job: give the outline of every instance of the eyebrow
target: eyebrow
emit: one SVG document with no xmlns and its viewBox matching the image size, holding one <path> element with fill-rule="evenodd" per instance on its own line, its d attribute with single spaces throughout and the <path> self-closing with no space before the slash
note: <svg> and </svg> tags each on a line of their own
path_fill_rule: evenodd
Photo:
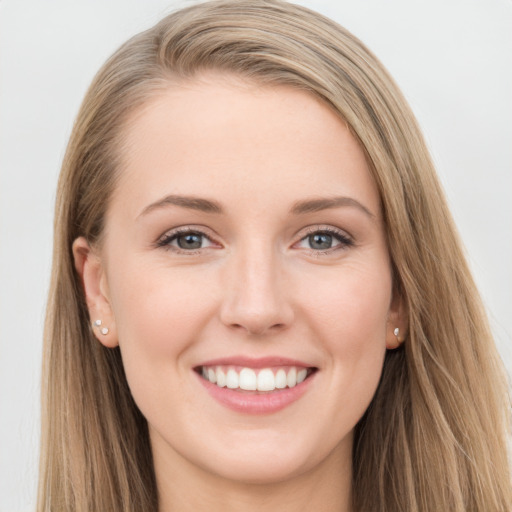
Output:
<svg viewBox="0 0 512 512">
<path fill-rule="evenodd" d="M 168 195 L 163 198 L 145 207 L 139 216 L 145 215 L 157 209 L 170 205 L 178 206 L 184 208 L 195 210 L 208 213 L 214 213 L 218 214 L 223 213 L 222 207 L 215 201 L 192 196 L 172 195 Z"/>
<path fill-rule="evenodd" d="M 373 219 L 375 216 L 368 208 L 354 198 L 343 196 L 336 196 L 338 197 L 326 198 L 314 198 L 295 202 L 290 211 L 293 214 L 297 215 L 321 211 L 327 209 L 342 207 L 355 207 Z"/>
<path fill-rule="evenodd" d="M 208 213 L 223 214 L 222 206 L 217 202 L 213 200 L 192 196 L 174 195 L 167 195 L 144 208 L 139 217 L 147 214 L 155 210 L 171 205 L 203 212 Z M 297 215 L 321 211 L 327 209 L 342 207 L 355 207 L 367 215 L 371 218 L 375 218 L 375 215 L 361 203 L 355 199 L 344 196 L 338 196 L 329 198 L 313 198 L 295 202 L 290 210 L 290 214 Z"/>
</svg>

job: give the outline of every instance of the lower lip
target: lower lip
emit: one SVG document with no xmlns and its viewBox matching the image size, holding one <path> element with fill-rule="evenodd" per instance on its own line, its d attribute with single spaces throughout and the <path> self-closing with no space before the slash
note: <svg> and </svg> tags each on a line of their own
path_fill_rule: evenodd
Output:
<svg viewBox="0 0 512 512">
<path fill-rule="evenodd" d="M 266 393 L 258 394 L 255 392 L 243 392 L 223 387 L 222 388 L 208 381 L 198 374 L 194 372 L 201 383 L 213 398 L 223 405 L 239 413 L 252 414 L 270 414 L 282 410 L 296 401 L 307 391 L 315 374 L 310 375 L 306 380 L 292 388 L 287 388 Z"/>
</svg>

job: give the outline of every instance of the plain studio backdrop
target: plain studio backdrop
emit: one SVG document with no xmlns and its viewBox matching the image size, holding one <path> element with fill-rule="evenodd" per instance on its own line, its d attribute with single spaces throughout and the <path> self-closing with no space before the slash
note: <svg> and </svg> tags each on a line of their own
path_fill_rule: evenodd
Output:
<svg viewBox="0 0 512 512">
<path fill-rule="evenodd" d="M 152 25 L 165 14 L 190 2 L 166 0 L 45 0 L 0 0 L 0 407 L 0 512 L 17 512 L 33 510 L 36 492 L 39 428 L 39 406 L 42 327 L 51 261 L 53 204 L 58 173 L 72 124 L 88 84 L 104 60 L 128 37 Z M 403 90 L 423 128 L 487 308 L 496 338 L 509 373 L 512 367 L 512 113 L 512 2 L 508 0 L 333 0 L 298 2 L 330 16 L 361 38 L 382 61 Z"/>
</svg>

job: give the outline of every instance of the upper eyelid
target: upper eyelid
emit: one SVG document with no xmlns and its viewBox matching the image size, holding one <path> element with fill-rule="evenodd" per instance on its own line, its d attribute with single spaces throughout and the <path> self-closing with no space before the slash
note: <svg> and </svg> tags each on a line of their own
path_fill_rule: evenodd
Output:
<svg viewBox="0 0 512 512">
<path fill-rule="evenodd" d="M 186 225 L 173 228 L 167 230 L 158 237 L 157 241 L 163 239 L 188 233 L 196 233 L 201 235 L 213 241 L 216 237 L 211 232 L 211 230 L 204 226 L 196 225 Z"/>
<path fill-rule="evenodd" d="M 330 225 L 316 225 L 308 226 L 298 231 L 296 235 L 298 237 L 300 236 L 299 241 L 310 235 L 316 233 L 322 232 L 326 232 L 330 234 L 337 234 L 346 238 L 353 240 L 353 236 L 346 230 Z"/>
</svg>

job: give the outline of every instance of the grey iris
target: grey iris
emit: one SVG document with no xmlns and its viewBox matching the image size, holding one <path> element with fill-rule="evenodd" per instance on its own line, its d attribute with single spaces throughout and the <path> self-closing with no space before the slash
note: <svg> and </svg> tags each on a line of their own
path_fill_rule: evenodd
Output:
<svg viewBox="0 0 512 512">
<path fill-rule="evenodd" d="M 202 244 L 202 235 L 196 234 L 191 233 L 177 237 L 177 242 L 179 247 L 183 249 L 197 249 L 201 248 Z"/>
<path fill-rule="evenodd" d="M 323 250 L 328 249 L 332 247 L 332 235 L 324 233 L 317 233 L 308 237 L 310 246 L 312 249 Z"/>
</svg>

